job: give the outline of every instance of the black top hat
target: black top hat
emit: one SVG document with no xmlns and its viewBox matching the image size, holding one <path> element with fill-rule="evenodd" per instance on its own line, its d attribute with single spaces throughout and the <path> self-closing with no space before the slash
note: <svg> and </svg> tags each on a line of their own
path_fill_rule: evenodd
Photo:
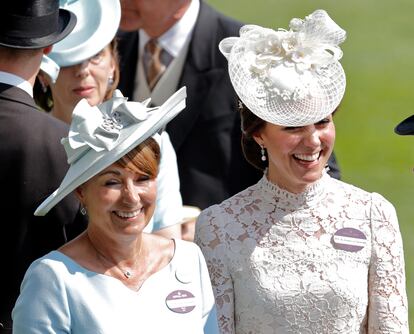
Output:
<svg viewBox="0 0 414 334">
<path fill-rule="evenodd" d="M 401 135 L 414 135 L 414 115 L 412 115 L 401 122 L 396 126 L 394 131 L 398 134 Z"/>
<path fill-rule="evenodd" d="M 25 49 L 33 49 L 46 47 L 59 41 L 69 34 L 73 29 L 76 23 L 76 17 L 72 12 L 63 9 L 59 9 L 59 0 L 11 0 L 6 7 L 3 7 L 0 16 L 0 45 L 14 48 Z"/>
</svg>

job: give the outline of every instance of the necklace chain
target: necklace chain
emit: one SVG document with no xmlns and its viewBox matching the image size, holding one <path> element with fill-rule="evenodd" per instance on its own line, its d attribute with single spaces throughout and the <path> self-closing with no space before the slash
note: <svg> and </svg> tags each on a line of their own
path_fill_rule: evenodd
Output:
<svg viewBox="0 0 414 334">
<path fill-rule="evenodd" d="M 97 249 L 91 240 L 88 234 L 87 233 L 87 237 L 89 241 L 89 242 L 92 246 L 97 254 L 100 261 L 101 261 L 101 263 L 103 258 L 106 262 L 110 263 L 119 269 L 123 274 L 126 279 L 130 279 L 133 275 L 133 274 L 130 270 L 126 270 L 122 269 L 119 265 L 114 262 L 110 260 L 102 253 Z M 142 249 L 142 244 L 141 242 L 140 249 L 138 255 L 138 257 L 141 253 Z"/>
<path fill-rule="evenodd" d="M 126 270 L 122 269 L 119 265 L 114 263 L 114 262 L 110 260 L 106 257 L 100 252 L 97 250 L 96 250 L 100 260 L 102 257 L 106 262 L 110 263 L 119 269 L 123 274 L 126 279 L 130 279 L 133 276 L 131 271 L 130 270 Z M 102 260 L 101 261 L 102 263 Z"/>
</svg>

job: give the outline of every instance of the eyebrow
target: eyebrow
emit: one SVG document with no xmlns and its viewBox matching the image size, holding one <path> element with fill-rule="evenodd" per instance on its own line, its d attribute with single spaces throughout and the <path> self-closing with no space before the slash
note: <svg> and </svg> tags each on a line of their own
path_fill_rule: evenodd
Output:
<svg viewBox="0 0 414 334">
<path fill-rule="evenodd" d="M 119 176 L 122 174 L 119 171 L 115 170 L 106 170 L 108 171 L 104 171 L 96 175 L 101 176 L 103 176 L 109 174 L 113 174 Z"/>
</svg>

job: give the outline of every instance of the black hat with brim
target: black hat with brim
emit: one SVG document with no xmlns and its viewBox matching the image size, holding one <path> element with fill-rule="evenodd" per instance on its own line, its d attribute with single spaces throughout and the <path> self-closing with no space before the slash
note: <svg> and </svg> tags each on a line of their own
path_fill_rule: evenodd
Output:
<svg viewBox="0 0 414 334">
<path fill-rule="evenodd" d="M 412 115 L 401 122 L 396 126 L 394 130 L 395 132 L 396 133 L 400 135 L 414 135 L 414 115 Z"/>
<path fill-rule="evenodd" d="M 64 9 L 59 9 L 59 1 L 51 0 L 30 1 L 14 0 L 18 4 L 9 5 L 7 9 L 3 9 L 0 15 L 0 45 L 13 48 L 24 49 L 33 49 L 46 47 L 60 41 L 72 31 L 76 23 L 76 15 L 69 11 Z"/>
</svg>

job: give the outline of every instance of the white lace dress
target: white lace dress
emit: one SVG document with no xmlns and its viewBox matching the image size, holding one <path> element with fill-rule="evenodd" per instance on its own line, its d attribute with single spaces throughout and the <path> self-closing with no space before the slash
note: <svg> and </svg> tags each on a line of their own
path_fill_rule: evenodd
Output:
<svg viewBox="0 0 414 334">
<path fill-rule="evenodd" d="M 279 333 L 408 333 L 408 322 L 403 247 L 397 219 L 394 207 L 379 194 L 366 192 L 353 186 L 334 179 L 325 174 L 320 180 L 304 193 L 296 195 L 283 190 L 269 182 L 265 176 L 256 184 L 218 205 L 213 206 L 203 211 L 196 224 L 196 242 L 201 248 L 207 261 L 215 294 L 221 333 L 252 333 L 256 334 Z"/>
</svg>

